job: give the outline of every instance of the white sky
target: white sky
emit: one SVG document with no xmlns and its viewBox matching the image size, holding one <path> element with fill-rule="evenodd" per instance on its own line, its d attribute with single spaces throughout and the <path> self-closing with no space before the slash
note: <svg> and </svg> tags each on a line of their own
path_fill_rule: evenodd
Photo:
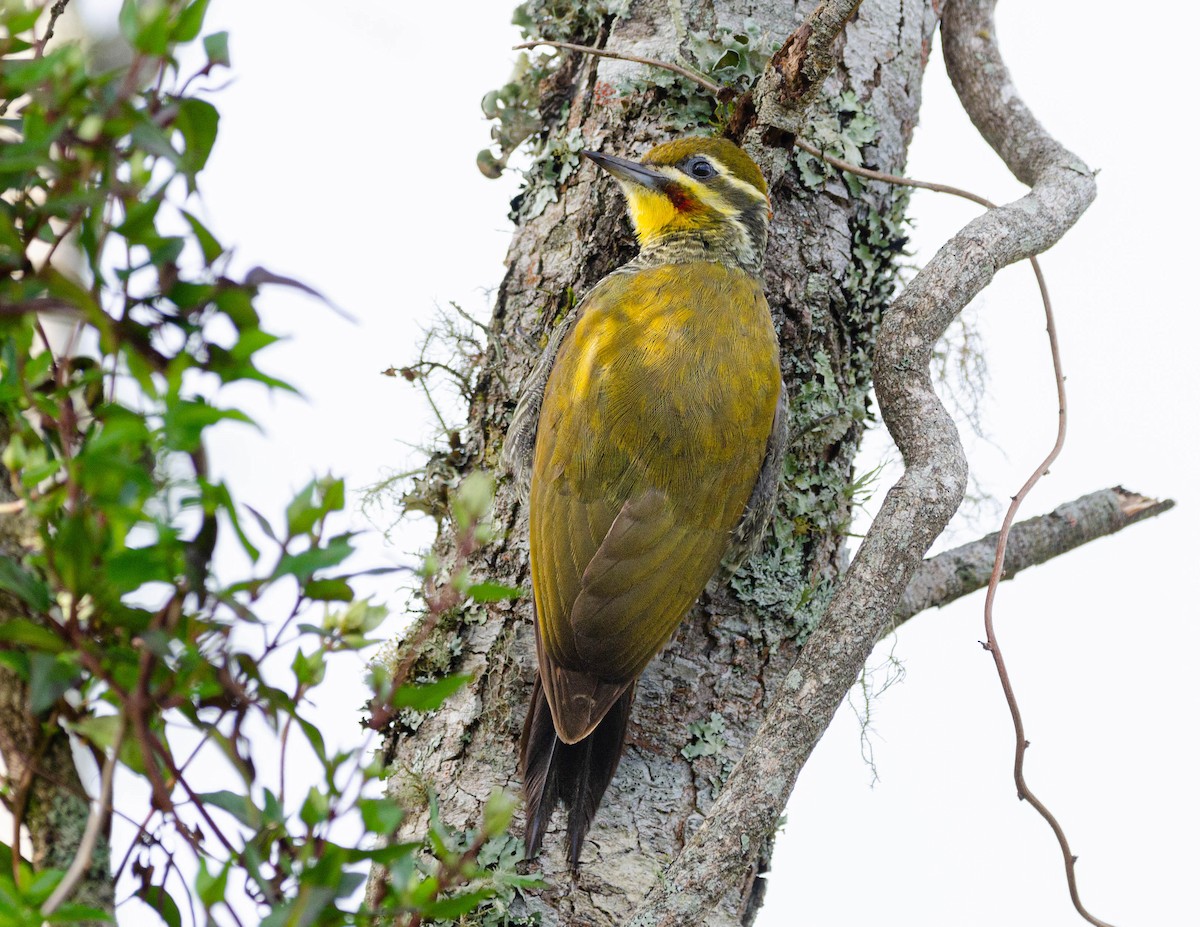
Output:
<svg viewBox="0 0 1200 927">
<path fill-rule="evenodd" d="M 1196 688 L 1189 679 L 1200 644 L 1193 579 L 1200 562 L 1196 514 L 1197 398 L 1192 186 L 1184 163 L 1195 142 L 1191 65 L 1200 18 L 1192 5 L 1179 4 L 1150 40 L 1134 38 L 1125 3 L 1002 5 L 997 31 L 1016 82 L 1042 122 L 1100 173 L 1100 197 L 1075 230 L 1045 258 L 1069 380 L 1070 434 L 1062 459 L 1026 504 L 1026 517 L 1116 483 L 1180 502 L 1172 513 L 1062 558 L 1001 587 L 996 620 L 1033 745 L 1026 768 L 1030 785 L 1058 814 L 1078 855 L 1081 891 L 1094 914 L 1118 925 L 1179 923 L 1192 911 L 1200 813 L 1194 780 Z M 516 178 L 488 182 L 473 165 L 489 134 L 477 101 L 506 80 L 513 58 L 510 0 L 471 0 L 440 8 L 369 0 L 344 5 L 306 0 L 213 1 L 208 29 L 230 28 L 235 82 L 218 96 L 222 132 L 203 186 L 209 225 L 246 268 L 258 264 L 304 279 L 360 319 L 353 327 L 310 299 L 280 291 L 264 298 L 269 328 L 292 338 L 269 353 L 266 367 L 304 388 L 307 403 L 283 395 L 259 406 L 266 437 L 230 428 L 209 455 L 243 499 L 272 514 L 314 474 L 345 474 L 357 488 L 416 459 L 406 448 L 430 430 L 415 390 L 378 372 L 410 361 L 435 306 L 453 301 L 486 318 L 511 230 L 505 216 Z M 982 598 L 976 596 L 902 628 L 894 645 L 907 677 L 872 704 L 877 785 L 859 754 L 859 723 L 845 706 L 799 779 L 759 925 L 949 925 L 1074 924 L 1056 844 L 1040 818 L 1013 797 L 1010 723 L 990 659 L 980 650 Z M 970 310 L 983 331 L 992 378 L 984 415 L 993 446 L 967 440 L 976 476 L 995 498 L 1011 495 L 1054 440 L 1055 408 L 1038 298 L 1027 267 L 1008 269 Z M 952 183 L 1003 201 L 1022 192 L 964 118 L 935 53 L 909 169 L 912 176 Z M 914 200 L 916 264 L 975 213 L 972 206 L 919 192 Z M 330 730 L 355 731 L 362 692 L 350 667 L 340 700 L 321 705 Z M 427 535 L 417 530 L 396 536 L 393 548 L 366 537 L 367 560 L 406 561 Z M 894 453 L 879 435 L 868 443 L 863 470 Z M 957 529 L 956 543 L 995 528 L 985 509 L 977 524 Z"/>
</svg>

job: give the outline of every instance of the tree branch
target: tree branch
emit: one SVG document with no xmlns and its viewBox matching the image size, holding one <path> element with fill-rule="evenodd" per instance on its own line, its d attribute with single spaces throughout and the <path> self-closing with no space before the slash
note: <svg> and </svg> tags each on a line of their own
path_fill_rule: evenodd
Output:
<svg viewBox="0 0 1200 927">
<path fill-rule="evenodd" d="M 763 839 L 774 829 L 799 772 L 887 624 L 926 551 L 959 506 L 966 484 L 966 462 L 953 421 L 933 391 L 929 368 L 933 347 L 955 315 L 990 282 L 998 269 L 1050 248 L 1079 218 L 1095 196 L 1095 182 L 1086 165 L 1047 136 L 1018 99 L 1003 68 L 975 64 L 973 81 L 995 108 L 979 129 L 1032 190 L 1018 201 L 992 209 L 968 224 L 922 269 L 884 315 L 876 350 L 875 384 L 883 417 L 905 460 L 905 473 L 889 493 L 821 622 L 803 648 L 782 689 L 703 823 L 630 922 L 638 927 L 699 924 L 733 882 L 753 864 Z M 979 8 L 990 12 L 990 2 L 978 0 Z"/>
<path fill-rule="evenodd" d="M 1115 533 L 1140 521 L 1163 513 L 1174 507 L 1174 500 L 1155 500 L 1118 487 L 1090 493 L 1060 506 L 1049 513 L 1031 518 L 1013 526 L 1007 545 L 1004 579 L 1011 579 L 1022 570 L 1039 565 L 1091 541 Z M 917 569 L 902 597 L 895 616 L 894 627 L 930 608 L 939 608 L 988 585 L 995 555 L 998 533 L 994 533 L 925 560 Z"/>
<path fill-rule="evenodd" d="M 44 34 L 41 39 L 37 42 L 35 57 L 42 57 L 46 46 L 55 33 L 55 27 L 60 16 L 64 13 L 70 0 L 55 0 L 50 9 L 50 14 L 48 23 Z"/>
<path fill-rule="evenodd" d="M 542 46 L 546 46 L 583 53 L 589 55 L 644 64 L 651 67 L 667 70 L 689 79 L 715 96 L 720 96 L 726 90 L 692 69 L 673 63 L 626 53 L 615 52 L 600 48 L 572 43 L 543 40 L 537 40 L 513 45 L 513 50 L 533 49 Z"/>
</svg>

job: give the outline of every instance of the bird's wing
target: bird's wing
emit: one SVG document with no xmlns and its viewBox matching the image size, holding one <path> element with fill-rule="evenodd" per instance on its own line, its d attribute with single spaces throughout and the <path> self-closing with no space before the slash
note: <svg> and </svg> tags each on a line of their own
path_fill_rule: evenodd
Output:
<svg viewBox="0 0 1200 927">
<path fill-rule="evenodd" d="M 780 478 L 789 443 L 789 404 L 786 386 L 781 382 L 772 429 L 760 472 L 743 514 L 732 534 L 729 547 L 722 561 L 722 568 L 726 576 L 730 576 L 737 571 L 746 558 L 757 550 L 775 512 Z"/>
<path fill-rule="evenodd" d="M 702 525 L 687 517 L 660 491 L 648 490 L 626 502 L 584 572 L 579 593 L 569 615 L 576 649 L 586 663 L 603 666 L 612 674 L 624 678 L 636 677 L 668 640 L 718 564 L 729 538 L 728 532 Z"/>
<path fill-rule="evenodd" d="M 651 489 L 624 503 L 597 546 L 589 534 L 597 525 L 588 521 L 588 507 L 561 497 L 558 509 L 563 517 L 581 526 L 574 532 L 557 532 L 543 550 L 551 559 L 538 574 L 545 577 L 538 590 L 538 653 L 548 701 L 553 708 L 560 735 L 568 743 L 577 741 L 593 729 L 669 639 L 718 564 L 729 534 L 681 521 L 663 493 Z"/>
<path fill-rule="evenodd" d="M 530 503 L 530 550 L 543 682 L 560 738 L 570 743 L 585 737 L 667 641 L 715 570 L 758 479 L 779 391 L 779 369 L 769 312 L 756 282 L 713 263 L 683 269 L 666 267 L 607 277 L 589 294 L 548 378 L 537 433 Z M 710 312 L 696 310 L 698 292 Z"/>
</svg>

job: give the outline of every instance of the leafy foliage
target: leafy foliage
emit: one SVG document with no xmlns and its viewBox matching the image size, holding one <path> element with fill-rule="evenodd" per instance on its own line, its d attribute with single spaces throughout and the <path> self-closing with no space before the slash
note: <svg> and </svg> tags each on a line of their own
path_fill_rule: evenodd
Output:
<svg viewBox="0 0 1200 927">
<path fill-rule="evenodd" d="M 305 286 L 260 268 L 239 280 L 231 275 L 228 250 L 196 214 L 201 177 L 217 136 L 220 114 L 197 88 L 230 62 L 227 36 L 202 33 L 208 0 L 124 0 L 118 21 L 132 60 L 117 70 L 93 74 L 79 45 L 48 43 L 41 7 L 0 3 L 0 98 L 11 101 L 0 156 L 0 423 L 6 527 L 0 540 L 0 668 L 20 681 L 41 742 L 70 731 L 111 766 L 118 761 L 149 788 L 137 839 L 117 869 L 137 882 L 134 894 L 172 926 L 203 912 L 208 923 L 238 922 L 238 911 L 254 910 L 266 925 L 358 924 L 381 914 L 410 923 L 458 917 L 486 902 L 493 911 L 534 880 L 517 872 L 508 828 L 513 800 L 493 794 L 476 831 L 453 833 L 436 820 L 416 840 L 396 838 L 410 812 L 388 798 L 364 798 L 383 774 L 367 732 L 356 750 L 331 750 L 305 710 L 332 657 L 373 647 L 386 610 L 354 596 L 353 537 L 340 527 L 346 488 L 339 478 L 319 478 L 302 489 L 276 519 L 239 504 L 232 487 L 210 475 L 204 442 L 214 428 L 254 426 L 247 414 L 222 402 L 230 383 L 292 389 L 260 368 L 260 354 L 278 339 L 262 325 L 255 301 L 263 285 Z M 64 871 L 36 870 L 0 843 L 0 926 L 104 919 L 104 913 L 57 899 Z M 453 698 L 468 676 L 415 680 L 404 666 L 370 674 L 375 727 L 398 711 L 429 712 Z M 418 573 L 435 618 L 469 599 L 484 603 L 521 594 L 430 560 Z M 475 481 L 449 501 L 465 551 L 484 540 L 492 487 Z M 249 563 L 245 575 L 220 582 L 210 569 L 219 534 L 235 539 Z M 288 777 L 288 737 L 294 732 L 314 759 L 321 779 L 300 789 Z M 199 784 L 197 756 L 226 761 L 222 789 Z M 386 872 L 371 900 L 377 914 L 361 910 L 361 890 L 371 864 Z M 256 751 L 271 741 L 282 756 L 276 775 L 255 766 Z M 27 809 L 16 799 L 9 804 L 18 821 Z M 280 621 L 277 603 L 291 601 Z"/>
</svg>

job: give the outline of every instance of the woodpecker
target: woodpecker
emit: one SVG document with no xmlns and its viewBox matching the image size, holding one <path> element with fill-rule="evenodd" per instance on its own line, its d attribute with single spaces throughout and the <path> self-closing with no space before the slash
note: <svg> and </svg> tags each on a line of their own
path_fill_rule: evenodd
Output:
<svg viewBox="0 0 1200 927">
<path fill-rule="evenodd" d="M 567 807 L 567 858 L 576 872 L 586 833 L 620 760 L 637 680 L 650 661 L 665 646 L 722 561 L 730 568 L 758 543 L 772 512 L 787 433 L 786 395 L 781 379 L 778 342 L 761 280 L 770 209 L 767 183 L 753 160 L 730 140 L 688 137 L 653 147 L 638 163 L 589 150 L 582 153 L 618 180 L 641 248 L 637 257 L 596 283 L 557 331 L 523 388 L 504 448 L 504 461 L 527 500 L 538 672 L 520 746 L 526 813 L 525 851 L 535 857 L 556 806 Z"/>
</svg>

